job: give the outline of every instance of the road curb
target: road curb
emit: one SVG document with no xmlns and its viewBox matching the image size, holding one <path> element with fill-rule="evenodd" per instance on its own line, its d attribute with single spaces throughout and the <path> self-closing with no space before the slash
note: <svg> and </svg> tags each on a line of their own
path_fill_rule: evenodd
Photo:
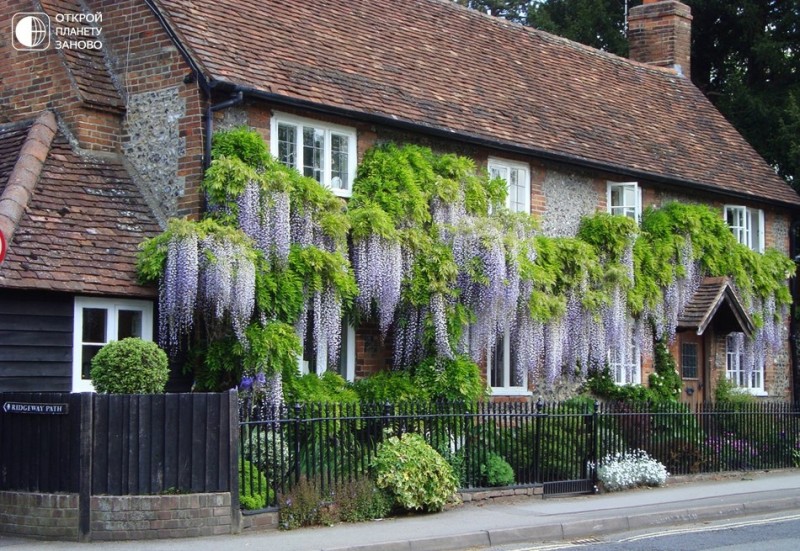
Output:
<svg viewBox="0 0 800 551">
<path fill-rule="evenodd" d="M 443 536 L 324 549 L 323 551 L 451 551 L 544 541 L 571 540 L 602 534 L 608 534 L 660 526 L 719 520 L 757 514 L 761 514 L 800 509 L 800 496 L 796 497 L 772 499 L 685 508 L 648 513 L 591 519 L 578 519 L 567 522 L 524 526 Z"/>
</svg>

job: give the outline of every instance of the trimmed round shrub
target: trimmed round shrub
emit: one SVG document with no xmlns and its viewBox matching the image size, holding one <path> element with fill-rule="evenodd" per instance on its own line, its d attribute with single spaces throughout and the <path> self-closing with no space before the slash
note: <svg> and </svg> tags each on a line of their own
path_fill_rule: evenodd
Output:
<svg viewBox="0 0 800 551">
<path fill-rule="evenodd" d="M 97 392 L 115 394 L 146 394 L 163 393 L 169 376 L 168 360 L 165 352 L 154 343 L 137 338 L 126 338 L 119 341 L 112 341 L 101 348 L 92 360 L 90 376 Z"/>
<path fill-rule="evenodd" d="M 406 433 L 399 438 L 395 436 L 383 442 L 379 447 L 372 464 L 376 474 L 376 486 L 390 492 L 398 505 L 407 510 L 419 510 L 431 512 L 440 511 L 457 490 L 457 481 L 452 468 L 441 455 L 437 452 L 418 434 Z"/>
</svg>

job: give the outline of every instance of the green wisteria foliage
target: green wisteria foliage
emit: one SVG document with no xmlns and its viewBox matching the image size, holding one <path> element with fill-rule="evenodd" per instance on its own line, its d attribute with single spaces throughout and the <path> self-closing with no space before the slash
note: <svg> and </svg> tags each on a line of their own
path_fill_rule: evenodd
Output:
<svg viewBox="0 0 800 551">
<path fill-rule="evenodd" d="M 268 155 L 262 139 L 255 132 L 239 129 L 216 134 L 212 162 L 203 183 L 210 208 L 202 221 L 173 220 L 163 234 L 143 244 L 138 270 L 143 281 L 158 281 L 161 342 L 174 350 L 190 334 L 204 328 L 206 340 L 239 343 L 227 348 L 251 377 L 260 372 L 272 377 L 286 369 L 300 342 L 290 336 L 313 331 L 311 338 L 334 362 L 339 352 L 341 320 L 346 315 L 356 322 L 374 320 L 385 337 L 392 335 L 395 368 L 411 368 L 428 358 L 465 359 L 479 365 L 506 333 L 511 340 L 511 360 L 535 377 L 557 378 L 604 366 L 608 349 L 616 348 L 625 355 L 633 339 L 649 350 L 654 342 L 673 339 L 678 315 L 704 276 L 730 276 L 759 327 L 749 349 L 752 362 L 782 345 L 780 327 L 791 299 L 786 282 L 795 265 L 775 249 L 760 255 L 737 243 L 718 210 L 706 206 L 672 203 L 644 211 L 640 226 L 629 218 L 600 213 L 585 218 L 575 238 L 541 236 L 531 215 L 510 212 L 505 206 L 506 182 L 491 178 L 468 158 L 415 146 L 379 145 L 365 153 L 347 205 L 313 180 L 284 167 Z M 279 361 L 256 357 L 252 350 L 280 350 Z M 287 341 L 277 345 L 264 342 L 267 334 Z M 260 338 L 254 349 L 247 340 L 256 335 Z M 280 330 L 273 324 L 284 324 L 295 331 Z"/>
</svg>

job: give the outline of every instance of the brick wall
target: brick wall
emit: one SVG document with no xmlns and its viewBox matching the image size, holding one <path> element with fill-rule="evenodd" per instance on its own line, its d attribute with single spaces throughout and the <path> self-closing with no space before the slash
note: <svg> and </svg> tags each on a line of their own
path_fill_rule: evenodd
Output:
<svg viewBox="0 0 800 551">
<path fill-rule="evenodd" d="M 136 179 L 148 186 L 167 216 L 198 216 L 203 204 L 199 186 L 202 178 L 203 136 L 203 117 L 206 99 L 197 82 L 190 78 L 191 70 L 154 15 L 144 2 L 137 0 L 89 0 L 90 9 L 103 13 L 104 44 L 111 59 L 116 77 L 126 96 L 128 107 L 122 132 L 122 148 L 128 160 L 138 174 Z M 165 94 L 170 100 L 164 103 Z"/>
<path fill-rule="evenodd" d="M 195 537 L 237 533 L 240 527 L 233 524 L 230 493 L 143 496 L 95 496 L 91 497 L 89 541 L 111 541 Z M 77 494 L 51 494 L 8 492 L 0 492 L 0 534 L 75 541 L 79 539 L 79 499 Z M 251 525 L 255 528 L 266 528 L 274 526 L 271 516 Z"/>
<path fill-rule="evenodd" d="M 214 493 L 160 496 L 92 496 L 91 501 L 91 539 L 97 541 L 137 540 L 163 538 L 178 538 L 227 534 L 233 533 L 230 493 Z"/>
<path fill-rule="evenodd" d="M 25 536 L 32 536 L 73 541 L 78 539 L 78 494 L 51 494 L 8 492 L 0 492 L 0 533 L 8 535 Z"/>
</svg>

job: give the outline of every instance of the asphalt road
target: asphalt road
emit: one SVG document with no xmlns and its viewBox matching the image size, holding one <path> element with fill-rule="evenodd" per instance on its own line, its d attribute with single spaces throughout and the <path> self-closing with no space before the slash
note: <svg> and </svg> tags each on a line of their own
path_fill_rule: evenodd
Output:
<svg viewBox="0 0 800 551">
<path fill-rule="evenodd" d="M 489 551 L 552 551 L 563 550 L 591 551 L 797 551 L 800 547 L 800 514 L 785 514 L 764 517 L 707 523 L 632 533 L 617 534 L 599 538 L 593 538 L 566 543 L 536 544 L 529 546 L 518 545 L 493 548 Z"/>
</svg>

